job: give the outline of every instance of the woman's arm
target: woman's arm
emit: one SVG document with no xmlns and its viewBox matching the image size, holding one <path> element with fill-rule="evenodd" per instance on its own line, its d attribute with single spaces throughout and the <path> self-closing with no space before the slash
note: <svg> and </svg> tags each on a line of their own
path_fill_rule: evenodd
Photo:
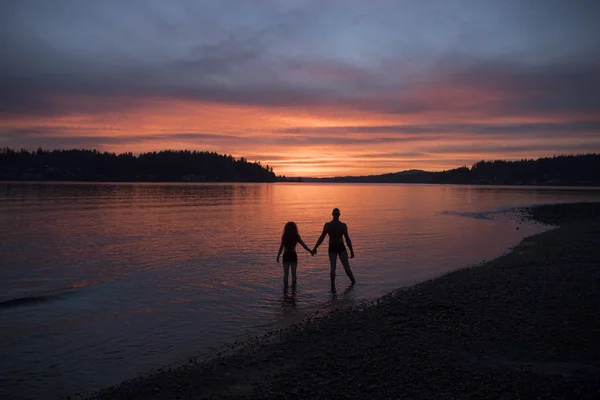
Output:
<svg viewBox="0 0 600 400">
<path fill-rule="evenodd" d="M 281 242 L 279 249 L 277 257 L 277 263 L 279 263 L 281 253 L 282 253 L 284 247 L 283 236 Z"/>
<path fill-rule="evenodd" d="M 308 252 L 312 254 L 310 255 L 314 255 L 313 253 L 302 240 L 299 235 L 298 237 L 298 243 Z"/>
</svg>

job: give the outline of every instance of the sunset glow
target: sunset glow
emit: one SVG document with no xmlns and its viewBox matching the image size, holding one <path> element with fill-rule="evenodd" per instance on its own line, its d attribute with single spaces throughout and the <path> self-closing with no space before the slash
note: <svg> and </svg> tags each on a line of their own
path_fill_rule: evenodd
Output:
<svg viewBox="0 0 600 400">
<path fill-rule="evenodd" d="M 382 2 L 372 6 L 360 1 L 267 3 L 226 2 L 160 3 L 130 1 L 91 4 L 61 0 L 51 7 L 42 2 L 2 2 L 0 14 L 11 17 L 0 28 L 4 40 L 0 46 L 0 54 L 10 54 L 0 67 L 0 146 L 19 148 L 94 148 L 105 151 L 137 153 L 165 149 L 209 150 L 272 165 L 277 175 L 304 176 L 367 175 L 412 169 L 441 170 L 472 164 L 482 159 L 516 159 L 600 151 L 600 60 L 592 50 L 600 36 L 597 20 L 600 9 L 591 2 L 545 2 L 543 9 L 537 1 L 476 2 L 438 1 L 432 10 L 418 2 Z"/>
</svg>

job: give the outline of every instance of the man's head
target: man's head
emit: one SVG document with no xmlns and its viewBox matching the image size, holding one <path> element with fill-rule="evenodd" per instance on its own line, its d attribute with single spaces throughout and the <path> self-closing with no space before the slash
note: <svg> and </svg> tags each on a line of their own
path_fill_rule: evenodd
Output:
<svg viewBox="0 0 600 400">
<path fill-rule="evenodd" d="M 338 218 L 339 220 L 340 214 L 340 210 L 338 208 L 334 208 L 332 212 L 332 214 L 333 218 L 337 220 Z"/>
</svg>

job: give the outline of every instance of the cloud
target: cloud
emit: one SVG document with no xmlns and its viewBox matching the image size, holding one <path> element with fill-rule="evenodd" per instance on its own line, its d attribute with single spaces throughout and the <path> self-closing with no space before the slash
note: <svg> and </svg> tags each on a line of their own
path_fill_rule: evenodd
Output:
<svg viewBox="0 0 600 400">
<path fill-rule="evenodd" d="M 0 9 L 6 15 L 1 33 L 10 40 L 0 43 L 0 53 L 5 55 L 0 74 L 0 108 L 6 112 L 60 114 L 78 108 L 79 102 L 69 101 L 70 96 L 126 98 L 130 104 L 148 97 L 161 97 L 233 104 L 283 107 L 332 105 L 399 114 L 428 111 L 434 107 L 449 112 L 471 107 L 480 101 L 474 94 L 502 94 L 503 98 L 488 103 L 502 113 L 545 112 L 597 112 L 600 81 L 597 72 L 600 62 L 594 55 L 591 36 L 600 33 L 600 29 L 587 22 L 599 7 L 585 2 L 575 2 L 568 9 L 555 2 L 545 3 L 543 14 L 548 22 L 560 16 L 562 24 L 554 29 L 579 42 L 561 51 L 551 46 L 522 49 L 514 43 L 540 44 L 548 33 L 538 14 L 532 13 L 533 4 L 508 1 L 493 19 L 485 7 L 475 6 L 459 13 L 461 2 L 455 2 L 454 8 L 441 2 L 431 3 L 447 16 L 427 34 L 408 18 L 412 15 L 430 23 L 426 7 L 412 2 L 401 8 L 394 6 L 372 10 L 358 2 L 318 7 L 314 2 L 298 3 L 295 8 L 271 4 L 272 11 L 265 5 L 248 6 L 245 2 L 226 2 L 221 7 L 205 2 L 178 1 L 170 5 L 153 2 L 124 1 L 89 4 L 60 0 L 51 7 L 35 1 L 4 1 Z M 477 33 L 488 33 L 479 20 L 491 19 L 488 23 L 500 32 L 493 42 L 479 43 Z M 516 17 L 530 23 L 527 36 L 515 37 L 521 28 L 512 31 L 502 25 Z M 100 112 L 124 106 L 118 102 L 105 101 L 96 110 Z M 405 25 L 391 25 L 389 15 L 400 15 Z M 480 50 L 468 52 L 456 40 L 464 40 Z M 364 34 L 346 45 L 343 34 L 353 38 L 359 32 Z M 396 35 L 413 36 L 415 43 L 405 41 Z M 390 22 L 377 26 L 371 23 L 379 20 Z M 422 48 L 423 53 L 415 55 L 415 48 Z M 570 48 L 579 49 L 574 55 Z"/>
<path fill-rule="evenodd" d="M 133 150 L 171 146 L 203 147 L 239 154 L 263 155 L 275 161 L 305 163 L 301 157 L 275 154 L 318 152 L 357 154 L 396 154 L 395 160 L 415 158 L 433 162 L 427 155 L 445 151 L 447 161 L 467 146 L 497 157 L 558 151 L 598 150 L 600 103 L 600 58 L 595 47 L 600 37 L 600 4 L 594 1 L 508 0 L 500 2 L 455 0 L 389 2 L 337 1 L 291 1 L 287 2 L 115 0 L 84 2 L 72 0 L 5 0 L 0 5 L 0 69 L 0 141 L 11 146 L 84 147 Z M 244 127 L 236 110 L 243 108 L 261 116 Z M 297 115 L 294 123 L 281 120 Z M 186 109 L 173 117 L 184 102 Z M 160 116 L 169 126 L 159 125 Z"/>
<path fill-rule="evenodd" d="M 277 131 L 286 134 L 291 134 L 313 136 L 321 136 L 325 134 L 405 134 L 395 139 L 402 141 L 427 140 L 438 140 L 446 136 L 458 134 L 469 134 L 486 135 L 486 137 L 501 137 L 526 135 L 530 137 L 560 137 L 566 134 L 587 134 L 595 136 L 600 132 L 600 117 L 596 117 L 599 119 L 588 121 L 560 122 L 501 123 L 469 123 L 419 124 L 393 125 L 363 126 L 310 127 L 282 129 Z"/>
</svg>

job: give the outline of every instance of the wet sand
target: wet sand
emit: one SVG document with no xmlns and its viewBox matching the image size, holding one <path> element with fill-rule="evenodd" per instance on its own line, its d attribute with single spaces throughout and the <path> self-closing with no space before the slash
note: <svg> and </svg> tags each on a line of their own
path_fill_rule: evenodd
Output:
<svg viewBox="0 0 600 400">
<path fill-rule="evenodd" d="M 94 394 L 94 399 L 182 399 L 265 398 L 280 399 L 303 398 L 401 399 L 522 398 L 575 399 L 600 398 L 600 203 L 581 203 L 572 205 L 541 206 L 522 210 L 523 217 L 561 227 L 523 240 L 513 251 L 497 259 L 394 292 L 371 303 L 329 314 L 231 347 L 211 359 L 153 373 Z"/>
</svg>

